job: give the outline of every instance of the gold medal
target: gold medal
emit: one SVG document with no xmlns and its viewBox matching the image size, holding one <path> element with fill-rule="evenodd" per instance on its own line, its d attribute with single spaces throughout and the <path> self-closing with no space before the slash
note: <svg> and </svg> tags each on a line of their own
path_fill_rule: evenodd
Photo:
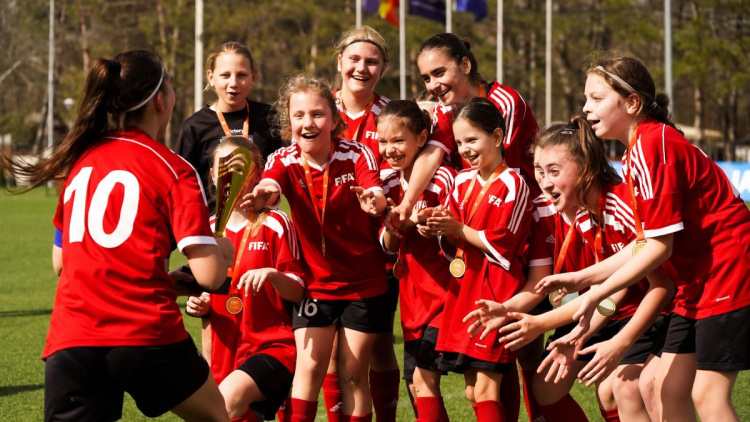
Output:
<svg viewBox="0 0 750 422">
<path fill-rule="evenodd" d="M 634 246 L 632 250 L 632 256 L 634 256 L 646 245 L 646 241 L 638 241 Z"/>
<path fill-rule="evenodd" d="M 550 293 L 548 297 L 549 301 L 553 308 L 557 308 L 561 306 L 562 304 L 562 297 L 559 301 L 554 299 L 556 298 L 562 294 L 562 290 L 558 290 L 558 291 Z"/>
<path fill-rule="evenodd" d="M 398 260 L 393 266 L 392 270 L 394 277 L 395 277 L 400 280 L 404 278 L 408 273 L 408 268 L 405 262 L 401 260 Z"/>
<path fill-rule="evenodd" d="M 601 315 L 606 316 L 610 316 L 614 314 L 616 310 L 616 305 L 614 301 L 611 297 L 607 297 L 607 298 L 601 301 L 597 306 L 597 310 Z"/>
<path fill-rule="evenodd" d="M 237 314 L 242 311 L 243 307 L 243 302 L 241 298 L 236 296 L 232 296 L 228 298 L 226 304 L 226 308 L 229 313 L 233 314 Z"/>
<path fill-rule="evenodd" d="M 460 258 L 456 258 L 451 261 L 449 267 L 449 271 L 454 277 L 459 278 L 463 276 L 466 270 L 466 265 L 464 260 Z"/>
</svg>

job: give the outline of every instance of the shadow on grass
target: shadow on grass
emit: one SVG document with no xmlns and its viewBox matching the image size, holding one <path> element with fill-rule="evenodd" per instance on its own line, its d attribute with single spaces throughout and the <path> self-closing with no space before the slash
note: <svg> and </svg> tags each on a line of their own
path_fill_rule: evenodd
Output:
<svg viewBox="0 0 750 422">
<path fill-rule="evenodd" d="M 9 396 L 21 393 L 32 391 L 40 390 L 44 388 L 44 384 L 37 384 L 35 385 L 30 385 L 8 386 L 0 387 L 0 397 Z"/>
<path fill-rule="evenodd" d="M 5 317 L 20 317 L 31 316 L 46 315 L 50 315 L 52 311 L 51 309 L 38 309 L 36 310 L 20 310 L 0 311 L 0 318 Z"/>
</svg>

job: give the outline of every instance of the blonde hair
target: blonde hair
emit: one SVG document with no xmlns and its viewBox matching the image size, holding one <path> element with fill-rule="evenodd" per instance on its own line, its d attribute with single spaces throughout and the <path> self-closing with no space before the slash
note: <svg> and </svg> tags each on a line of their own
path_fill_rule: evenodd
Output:
<svg viewBox="0 0 750 422">
<path fill-rule="evenodd" d="M 337 55 L 342 54 L 347 47 L 358 42 L 365 42 L 373 45 L 379 49 L 383 58 L 384 67 L 389 61 L 389 48 L 383 37 L 375 30 L 368 26 L 364 25 L 360 27 L 354 27 L 342 34 L 338 41 L 334 45 Z"/>
<path fill-rule="evenodd" d="M 344 121 L 339 116 L 335 98 L 332 93 L 330 83 L 324 78 L 303 73 L 299 73 L 289 78 L 279 91 L 279 96 L 275 106 L 277 111 L 276 116 L 276 122 L 280 132 L 282 139 L 291 140 L 292 134 L 290 116 L 289 101 L 291 96 L 296 93 L 311 93 L 319 96 L 326 100 L 330 108 L 333 118 L 338 121 L 331 134 L 332 137 L 336 137 L 345 129 L 346 125 Z"/>
<path fill-rule="evenodd" d="M 257 77 L 258 72 L 257 68 L 257 64 L 249 48 L 242 44 L 237 42 L 227 42 L 214 49 L 209 55 L 206 61 L 205 68 L 208 71 L 214 71 L 217 59 L 221 54 L 230 53 L 237 54 L 243 56 L 249 60 L 253 77 Z M 203 90 L 208 91 L 211 86 L 209 82 Z"/>
</svg>

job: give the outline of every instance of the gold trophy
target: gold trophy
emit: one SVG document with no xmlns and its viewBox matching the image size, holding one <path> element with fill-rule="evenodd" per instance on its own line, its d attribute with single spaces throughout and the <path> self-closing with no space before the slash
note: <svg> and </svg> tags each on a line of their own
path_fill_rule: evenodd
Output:
<svg viewBox="0 0 750 422">
<path fill-rule="evenodd" d="M 256 163 L 252 160 L 250 152 L 246 148 L 238 147 L 233 152 L 226 156 L 219 158 L 218 168 L 216 202 L 216 216 L 214 228 L 214 235 L 217 237 L 222 237 L 228 220 L 236 204 L 238 199 L 246 189 L 251 180 L 256 168 Z"/>
</svg>

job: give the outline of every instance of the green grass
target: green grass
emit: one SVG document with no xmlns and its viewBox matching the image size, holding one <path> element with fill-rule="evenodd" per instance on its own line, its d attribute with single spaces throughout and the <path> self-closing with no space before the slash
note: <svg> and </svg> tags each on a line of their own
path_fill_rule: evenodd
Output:
<svg viewBox="0 0 750 422">
<path fill-rule="evenodd" d="M 54 230 L 51 222 L 58 198 L 52 191 L 38 190 L 15 197 L 0 192 L 0 261 L 3 267 L 0 273 L 0 341 L 4 345 L 0 350 L 0 416 L 3 420 L 36 421 L 43 419 L 44 363 L 40 360 L 54 299 L 56 277 L 51 267 L 50 252 Z M 473 412 L 464 397 L 462 377 L 454 374 L 443 378 L 443 390 L 451 420 L 460 421 L 473 420 Z M 741 420 L 750 420 L 750 400 L 745 395 L 750 389 L 750 375 L 744 371 L 739 377 L 734 392 L 734 401 Z M 574 386 L 573 394 L 592 421 L 602 421 L 592 390 Z M 410 421 L 414 419 L 405 390 L 402 386 L 398 410 L 398 421 Z M 122 420 L 131 421 L 147 420 L 137 409 L 127 395 Z M 187 329 L 196 341 L 200 341 L 198 320 L 185 317 Z M 403 354 L 403 342 L 400 329 L 396 327 L 396 352 L 400 362 Z M 178 417 L 168 414 L 156 419 L 160 421 L 177 421 Z M 185 261 L 180 255 L 173 259 L 173 267 Z M 324 409 L 320 405 L 318 414 L 320 421 L 325 419 Z M 522 406 L 520 421 L 527 420 Z"/>
</svg>

